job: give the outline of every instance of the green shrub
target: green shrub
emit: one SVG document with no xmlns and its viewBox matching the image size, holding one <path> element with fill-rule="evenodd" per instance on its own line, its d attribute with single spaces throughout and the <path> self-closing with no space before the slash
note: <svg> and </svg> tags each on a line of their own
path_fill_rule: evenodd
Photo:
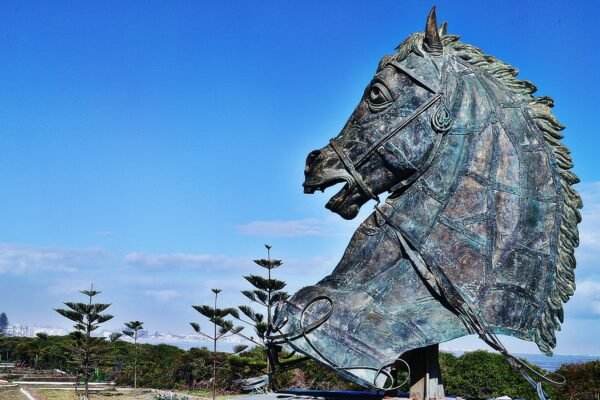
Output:
<svg viewBox="0 0 600 400">
<path fill-rule="evenodd" d="M 558 388 L 556 392 L 556 399 L 575 400 L 597 400 L 600 396 L 600 361 L 591 361 L 591 362 L 562 365 L 557 371 L 560 375 L 564 376 L 566 380 L 566 384 Z"/>
<path fill-rule="evenodd" d="M 440 352 L 440 364 L 445 392 L 452 395 L 459 395 L 463 397 L 475 397 L 486 398 L 507 395 L 513 398 L 537 398 L 535 391 L 524 379 L 521 375 L 512 368 L 502 355 L 482 350 L 465 353 L 459 357 L 449 353 Z M 555 388 L 550 385 L 544 385 L 544 389 L 550 398 L 555 398 L 554 394 Z M 545 373 L 541 368 L 528 364 L 538 372 Z"/>
</svg>

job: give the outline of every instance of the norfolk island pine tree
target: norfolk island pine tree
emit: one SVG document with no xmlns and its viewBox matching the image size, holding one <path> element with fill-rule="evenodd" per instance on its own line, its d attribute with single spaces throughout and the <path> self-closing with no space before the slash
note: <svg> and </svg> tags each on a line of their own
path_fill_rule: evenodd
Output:
<svg viewBox="0 0 600 400">
<path fill-rule="evenodd" d="M 229 315 L 237 310 L 230 308 L 223 309 L 217 308 L 218 300 L 218 295 L 222 290 L 214 288 L 210 290 L 214 293 L 214 307 L 207 305 L 193 305 L 192 307 L 211 322 L 213 326 L 213 331 L 212 336 L 203 332 L 199 324 L 194 322 L 190 323 L 195 332 L 205 337 L 213 342 L 212 359 L 213 368 L 212 389 L 212 398 L 216 400 L 216 391 L 217 369 L 224 363 L 217 360 L 217 342 L 221 339 L 235 335 L 245 336 L 240 333 L 244 327 L 235 327 L 232 322 L 224 319 Z M 234 347 L 234 355 L 243 351 L 248 347 L 244 345 Z"/>
<path fill-rule="evenodd" d="M 268 271 L 266 277 L 251 274 L 243 277 L 256 289 L 242 291 L 242 294 L 252 302 L 256 303 L 263 307 L 267 312 L 266 321 L 263 314 L 256 312 L 252 307 L 245 305 L 238 306 L 239 311 L 248 319 L 242 318 L 237 311 L 229 313 L 235 318 L 253 327 L 258 339 L 256 340 L 251 336 L 250 341 L 258 344 L 266 349 L 267 355 L 266 359 L 267 371 L 269 378 L 269 384 L 273 383 L 274 366 L 272 361 L 269 356 L 276 350 L 268 338 L 270 334 L 276 330 L 273 323 L 273 308 L 277 302 L 288 299 L 289 295 L 283 290 L 287 284 L 283 281 L 272 278 L 272 270 L 279 267 L 283 264 L 282 260 L 276 259 L 271 259 L 270 252 L 272 246 L 265 244 L 267 251 L 267 258 L 254 260 L 255 263 Z"/>
<path fill-rule="evenodd" d="M 123 334 L 133 339 L 134 341 L 134 388 L 137 388 L 137 369 L 138 349 L 138 345 L 137 341 L 139 337 L 139 331 L 143 329 L 143 321 L 135 321 L 125 322 L 126 329 L 122 331 Z"/>
<path fill-rule="evenodd" d="M 55 309 L 56 312 L 75 323 L 74 327 L 75 331 L 71 334 L 73 338 L 72 357 L 78 368 L 82 373 L 84 381 L 84 398 L 89 400 L 89 381 L 90 367 L 99 360 L 99 344 L 105 339 L 101 337 L 93 337 L 92 332 L 98 328 L 101 324 L 113 318 L 113 316 L 108 314 L 102 314 L 111 304 L 92 303 L 93 298 L 102 292 L 94 290 L 92 284 L 90 290 L 84 290 L 79 292 L 88 297 L 88 303 L 66 302 L 62 303 L 68 307 L 64 309 Z"/>
</svg>

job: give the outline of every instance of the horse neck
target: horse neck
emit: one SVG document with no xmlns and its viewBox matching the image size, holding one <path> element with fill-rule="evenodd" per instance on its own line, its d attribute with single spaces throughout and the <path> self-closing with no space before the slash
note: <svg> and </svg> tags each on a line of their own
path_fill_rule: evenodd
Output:
<svg viewBox="0 0 600 400">
<path fill-rule="evenodd" d="M 491 155 L 494 144 L 492 126 L 498 118 L 494 111 L 494 102 L 482 86 L 477 75 L 461 70 L 459 65 L 459 79 L 448 83 L 456 94 L 458 84 L 462 85 L 463 95 L 457 111 L 452 129 L 445 135 L 433 162 L 416 182 L 399 196 L 390 196 L 388 203 L 393 206 L 392 216 L 405 233 L 413 245 L 417 245 L 425 240 L 438 217 L 444 210 L 455 193 L 460 182 L 468 173 L 489 176 L 490 172 L 491 157 L 475 159 L 471 156 L 479 150 L 483 155 Z"/>
<path fill-rule="evenodd" d="M 473 73 L 464 76 L 465 95 L 452 130 L 446 134 L 435 160 L 426 172 L 400 196 L 390 196 L 388 201 L 393 211 L 389 216 L 401 229 L 403 234 L 429 265 L 436 264 L 467 297 L 480 306 L 486 319 L 497 332 L 533 340 L 541 304 L 545 304 L 555 273 L 561 210 L 560 183 L 550 149 L 529 115 L 528 103 L 522 99 L 514 99 L 498 85 L 484 75 Z M 517 313 L 492 313 L 492 304 L 507 304 L 511 301 Z M 492 298 L 506 295 L 512 298 Z"/>
<path fill-rule="evenodd" d="M 433 163 L 414 184 L 399 196 L 390 196 L 388 203 L 393 206 L 393 219 L 403 230 L 410 242 L 419 249 L 428 239 L 437 225 L 442 224 L 451 228 L 450 236 L 461 235 L 488 258 L 489 268 L 497 268 L 509 250 L 515 246 L 525 246 L 542 254 L 555 255 L 558 226 L 555 221 L 560 205 L 560 180 L 555 169 L 552 156 L 541 132 L 536 128 L 529 115 L 528 102 L 515 96 L 501 84 L 480 71 L 464 70 L 459 81 L 464 91 L 452 130 L 445 135 Z M 528 236 L 519 236 L 519 232 L 531 232 Z M 542 236 L 541 231 L 549 232 Z"/>
</svg>

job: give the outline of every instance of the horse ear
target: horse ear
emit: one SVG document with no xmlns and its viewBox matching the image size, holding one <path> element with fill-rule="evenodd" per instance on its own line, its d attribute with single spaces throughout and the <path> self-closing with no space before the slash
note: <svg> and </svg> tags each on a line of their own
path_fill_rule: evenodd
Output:
<svg viewBox="0 0 600 400">
<path fill-rule="evenodd" d="M 441 55 L 443 50 L 442 43 L 438 32 L 436 16 L 436 10 L 434 6 L 429 13 L 425 29 L 423 43 L 423 47 L 425 51 L 434 55 Z"/>
<path fill-rule="evenodd" d="M 438 30 L 439 36 L 441 37 L 447 35 L 447 23 L 448 22 L 444 21 Z"/>
</svg>

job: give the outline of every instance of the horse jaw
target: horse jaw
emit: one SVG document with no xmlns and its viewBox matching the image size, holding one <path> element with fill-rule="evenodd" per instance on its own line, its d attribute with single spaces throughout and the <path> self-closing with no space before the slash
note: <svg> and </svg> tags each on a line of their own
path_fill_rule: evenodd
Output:
<svg viewBox="0 0 600 400">
<path fill-rule="evenodd" d="M 350 185 L 346 184 L 341 190 L 328 201 L 324 207 L 348 220 L 354 219 L 358 215 L 360 208 L 366 201 L 359 191 L 354 188 L 350 189 Z"/>
<path fill-rule="evenodd" d="M 345 183 L 341 189 L 333 196 L 330 199 L 325 206 L 329 210 L 339 215 L 343 218 L 349 220 L 355 218 L 358 214 L 362 205 L 368 201 L 368 199 L 357 186 L 352 176 L 345 171 L 336 170 L 327 172 L 318 177 L 307 176 L 303 185 L 305 194 L 313 194 L 318 190 L 323 192 L 328 188 L 337 184 Z"/>
</svg>

